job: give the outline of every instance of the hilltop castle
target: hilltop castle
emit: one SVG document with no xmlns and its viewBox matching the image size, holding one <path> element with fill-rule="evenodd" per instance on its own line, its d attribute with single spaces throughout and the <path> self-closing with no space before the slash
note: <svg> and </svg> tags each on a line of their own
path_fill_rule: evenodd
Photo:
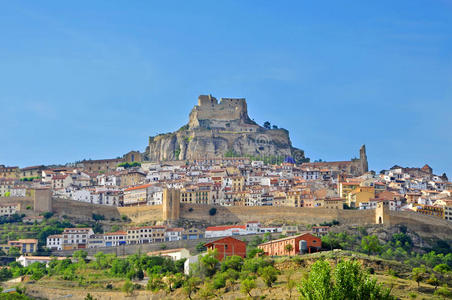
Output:
<svg viewBox="0 0 452 300">
<path fill-rule="evenodd" d="M 179 160 L 191 160 L 203 158 L 218 158 L 230 154 L 241 156 L 266 157 L 282 157 L 293 156 L 299 163 L 305 159 L 303 151 L 293 147 L 290 140 L 288 131 L 284 129 L 268 129 L 260 126 L 250 119 L 248 115 L 247 104 L 245 98 L 223 98 L 219 101 L 211 95 L 200 95 L 198 99 L 198 104 L 190 111 L 188 124 L 175 132 L 149 138 L 149 144 L 144 155 L 146 159 L 152 161 Z"/>
</svg>

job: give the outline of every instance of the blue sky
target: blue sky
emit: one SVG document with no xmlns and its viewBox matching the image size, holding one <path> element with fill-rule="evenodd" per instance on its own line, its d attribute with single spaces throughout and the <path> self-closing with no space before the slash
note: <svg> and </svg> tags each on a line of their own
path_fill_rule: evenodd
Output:
<svg viewBox="0 0 452 300">
<path fill-rule="evenodd" d="M 38 164 L 63 163 L 88 158 L 94 159 L 115 157 L 134 149 L 144 151 L 149 135 L 176 130 L 187 122 L 189 112 L 200 94 L 211 94 L 217 97 L 247 97 L 250 116 L 261 124 L 267 120 L 290 131 L 293 145 L 303 149 L 311 159 L 342 160 L 357 156 L 361 144 L 367 144 L 370 167 L 378 171 L 396 164 L 410 166 L 431 165 L 436 173 L 452 173 L 452 1 L 216 1 L 0 1 L 0 164 L 25 166 Z"/>
</svg>

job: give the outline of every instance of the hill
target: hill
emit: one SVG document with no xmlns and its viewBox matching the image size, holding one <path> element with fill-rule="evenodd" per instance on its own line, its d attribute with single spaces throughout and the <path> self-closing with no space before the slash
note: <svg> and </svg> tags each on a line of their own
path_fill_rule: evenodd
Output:
<svg viewBox="0 0 452 300">
<path fill-rule="evenodd" d="M 275 161 L 282 160 L 289 156 L 293 157 L 297 163 L 307 161 L 303 150 L 293 147 L 287 130 L 280 128 L 267 126 L 263 127 L 254 122 L 248 115 L 246 99 L 223 98 L 219 101 L 210 95 L 201 95 L 198 99 L 198 104 L 192 110 L 189 116 L 189 122 L 177 131 L 172 133 L 162 134 L 149 138 L 149 144 L 144 154 L 145 159 L 152 161 L 193 160 L 200 159 L 239 156 L 244 157 L 274 159 Z"/>
</svg>

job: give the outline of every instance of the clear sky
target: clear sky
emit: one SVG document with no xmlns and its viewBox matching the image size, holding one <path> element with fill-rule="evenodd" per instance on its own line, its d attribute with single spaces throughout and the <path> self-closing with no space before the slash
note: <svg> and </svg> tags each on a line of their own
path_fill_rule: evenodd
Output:
<svg viewBox="0 0 452 300">
<path fill-rule="evenodd" d="M 250 116 L 261 124 L 267 120 L 290 131 L 294 146 L 304 149 L 310 159 L 345 160 L 358 155 L 360 144 L 367 144 L 370 168 L 377 171 L 397 165 L 422 167 L 426 162 L 438 173 L 446 172 L 452 176 L 452 0 L 364 1 L 243 1 L 18 1 L 0 0 L 0 164 L 25 166 L 117 157 L 133 149 L 144 151 L 150 135 L 176 130 L 187 122 L 189 112 L 200 94 L 211 94 L 217 97 L 247 97 Z"/>
</svg>

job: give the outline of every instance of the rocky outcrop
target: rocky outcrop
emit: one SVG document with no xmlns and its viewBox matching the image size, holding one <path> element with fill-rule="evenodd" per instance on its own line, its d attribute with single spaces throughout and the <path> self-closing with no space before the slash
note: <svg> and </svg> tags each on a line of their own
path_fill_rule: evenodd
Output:
<svg viewBox="0 0 452 300">
<path fill-rule="evenodd" d="M 298 163 L 305 160 L 304 152 L 293 147 L 290 140 L 288 131 L 284 129 L 269 129 L 261 127 L 248 117 L 246 99 L 238 99 L 224 98 L 219 102 L 213 96 L 199 96 L 197 104 L 190 113 L 188 125 L 181 127 L 178 131 L 149 138 L 149 145 L 146 150 L 145 159 L 152 161 L 188 160 L 229 156 L 272 157 L 284 158 L 291 155 Z"/>
</svg>

